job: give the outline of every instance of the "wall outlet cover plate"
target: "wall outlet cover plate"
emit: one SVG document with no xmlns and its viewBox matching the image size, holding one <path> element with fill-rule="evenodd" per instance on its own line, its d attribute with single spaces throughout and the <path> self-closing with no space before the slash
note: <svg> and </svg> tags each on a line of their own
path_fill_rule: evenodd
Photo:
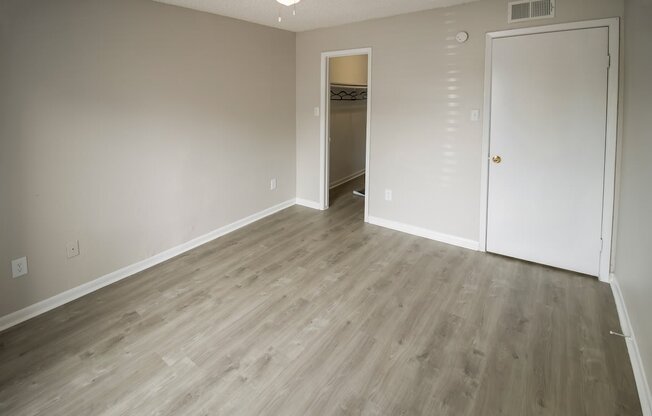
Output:
<svg viewBox="0 0 652 416">
<path fill-rule="evenodd" d="M 28 274 L 27 260 L 26 256 L 21 258 L 15 259 L 11 261 L 12 269 L 12 277 L 15 278 Z"/>
</svg>

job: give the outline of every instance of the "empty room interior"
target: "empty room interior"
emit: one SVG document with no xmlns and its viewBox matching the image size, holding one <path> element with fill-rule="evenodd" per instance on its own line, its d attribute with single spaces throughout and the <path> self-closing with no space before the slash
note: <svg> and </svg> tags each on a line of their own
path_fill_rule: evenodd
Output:
<svg viewBox="0 0 652 416">
<path fill-rule="evenodd" d="M 0 0 L 0 415 L 435 415 L 652 416 L 652 0 Z"/>
</svg>

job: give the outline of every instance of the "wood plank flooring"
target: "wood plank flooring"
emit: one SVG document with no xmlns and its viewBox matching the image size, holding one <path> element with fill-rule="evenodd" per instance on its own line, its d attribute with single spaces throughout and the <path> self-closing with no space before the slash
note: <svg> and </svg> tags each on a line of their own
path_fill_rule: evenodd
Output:
<svg viewBox="0 0 652 416">
<path fill-rule="evenodd" d="M 629 416 L 642 414 L 624 341 L 608 332 L 620 329 L 610 288 L 593 278 L 512 259 L 467 250 L 363 223 L 363 199 L 350 195 L 355 183 L 347 183 L 333 192 L 331 209 L 323 212 L 294 206 L 139 274 L 0 333 L 0 415 L 486 415 Z"/>
</svg>

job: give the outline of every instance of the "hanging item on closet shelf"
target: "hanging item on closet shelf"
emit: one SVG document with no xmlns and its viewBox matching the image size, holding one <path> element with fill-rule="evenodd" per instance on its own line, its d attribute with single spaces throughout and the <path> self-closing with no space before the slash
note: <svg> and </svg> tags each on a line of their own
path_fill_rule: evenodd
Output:
<svg viewBox="0 0 652 416">
<path fill-rule="evenodd" d="M 330 99 L 336 101 L 350 101 L 367 100 L 367 86 L 352 86 L 340 85 L 332 84 L 330 91 Z"/>
</svg>

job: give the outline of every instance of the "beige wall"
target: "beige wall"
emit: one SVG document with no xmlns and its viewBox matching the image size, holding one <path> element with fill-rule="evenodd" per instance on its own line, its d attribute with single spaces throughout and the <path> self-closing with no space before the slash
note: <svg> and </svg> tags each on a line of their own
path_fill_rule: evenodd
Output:
<svg viewBox="0 0 652 416">
<path fill-rule="evenodd" d="M 295 34 L 266 27 L 143 0 L 1 0 L 0 5 L 0 251 L 0 317 L 148 257 L 295 196 Z M 11 279 L 10 260 L 26 255 L 29 259 L 29 276 Z M 81 256 L 67 260 L 66 242 L 79 239 Z M 271 177 L 278 177 L 278 190 L 269 191 Z"/>
<path fill-rule="evenodd" d="M 557 18 L 511 25 L 507 24 L 507 0 L 485 0 L 474 3 L 324 29 L 297 33 L 297 197 L 315 201 L 319 200 L 319 118 L 313 115 L 313 108 L 320 105 L 320 54 L 324 51 L 369 47 L 373 49 L 372 64 L 370 174 L 370 215 L 476 241 L 479 233 L 481 142 L 482 122 L 470 122 L 470 109 L 481 109 L 483 101 L 484 45 L 485 32 L 517 27 L 619 16 L 623 15 L 623 0 L 566 0 L 557 2 Z M 455 41 L 454 34 L 461 30 L 469 31 L 469 41 L 461 46 Z M 393 189 L 393 202 L 384 201 L 384 188 Z"/>
<path fill-rule="evenodd" d="M 624 119 L 620 186 L 619 223 L 615 265 L 615 276 L 619 283 L 637 341 L 648 382 L 652 382 L 652 294 L 652 258 L 650 254 L 652 247 L 652 162 L 652 83 L 650 78 L 652 71 L 652 0 L 625 0 L 625 14 Z"/>
<path fill-rule="evenodd" d="M 329 79 L 331 84 L 356 85 L 367 85 L 368 69 L 368 59 L 367 55 L 352 55 L 354 56 L 335 57 L 329 59 Z"/>
</svg>

